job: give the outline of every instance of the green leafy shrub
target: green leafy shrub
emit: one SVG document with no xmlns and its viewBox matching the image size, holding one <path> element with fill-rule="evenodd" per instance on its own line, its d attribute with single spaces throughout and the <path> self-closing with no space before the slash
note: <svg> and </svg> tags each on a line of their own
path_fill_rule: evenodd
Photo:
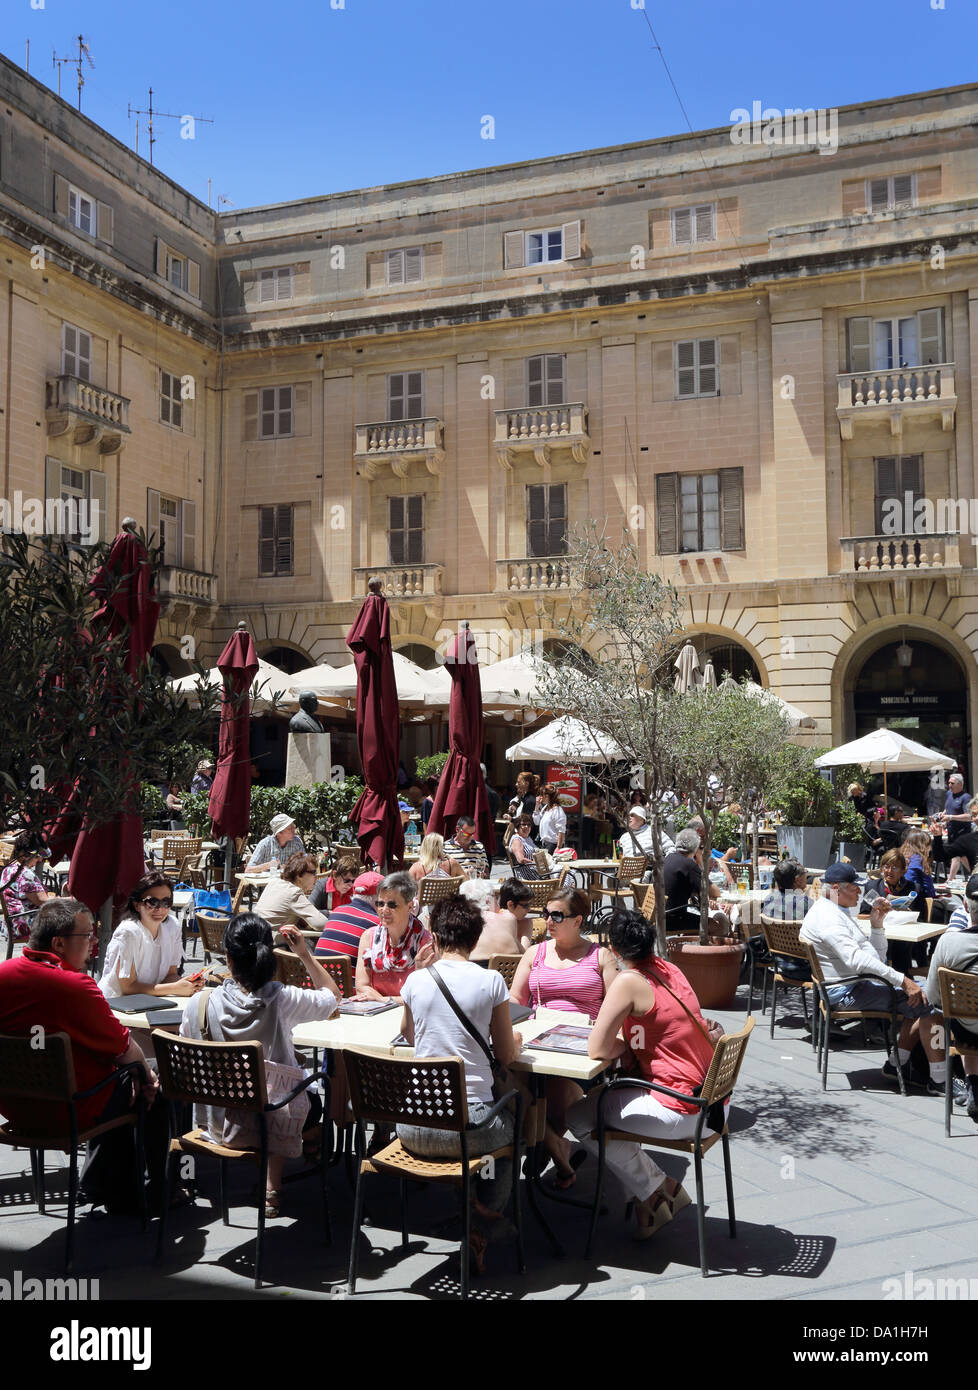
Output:
<svg viewBox="0 0 978 1390">
<path fill-rule="evenodd" d="M 416 758 L 415 762 L 416 776 L 423 786 L 429 777 L 438 777 L 449 757 L 448 751 Z"/>
<path fill-rule="evenodd" d="M 349 814 L 364 788 L 360 779 L 352 778 L 341 782 L 320 782 L 308 787 L 252 787 L 248 839 L 254 845 L 268 834 L 269 823 L 274 815 L 284 813 L 294 819 L 298 833 L 308 849 L 331 849 L 334 844 L 356 843 L 355 830 L 349 820 Z M 209 839 L 213 834 L 208 810 L 209 792 L 186 794 L 183 798 L 183 814 L 186 824 Z"/>
<path fill-rule="evenodd" d="M 168 821 L 169 815 L 163 798 L 157 786 L 149 782 L 142 782 L 140 792 L 140 810 L 144 822 Z"/>
</svg>

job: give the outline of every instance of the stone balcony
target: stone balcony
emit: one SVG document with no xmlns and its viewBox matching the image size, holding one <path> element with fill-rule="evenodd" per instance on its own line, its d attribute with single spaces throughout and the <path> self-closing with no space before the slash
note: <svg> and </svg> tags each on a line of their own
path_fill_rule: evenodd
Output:
<svg viewBox="0 0 978 1390">
<path fill-rule="evenodd" d="M 63 375 L 46 380 L 46 409 L 47 435 L 61 435 L 71 431 L 74 445 L 97 444 L 99 454 L 108 455 L 120 453 L 126 438 L 131 432 L 129 422 L 129 399 L 74 376 Z"/>
<path fill-rule="evenodd" d="M 163 566 L 160 572 L 160 596 L 162 601 L 167 604 L 172 612 L 172 606 L 183 604 L 191 606 L 203 605 L 216 606 L 218 601 L 217 594 L 217 577 L 212 574 L 185 569 L 175 566 Z"/>
<path fill-rule="evenodd" d="M 511 470 L 521 456 L 531 455 L 541 467 L 548 465 L 556 451 L 568 451 L 575 462 L 585 463 L 591 450 L 591 441 L 588 429 L 588 409 L 583 403 L 495 411 L 495 433 L 494 442 L 499 463 Z"/>
<path fill-rule="evenodd" d="M 367 582 L 372 577 L 379 577 L 383 582 L 383 592 L 388 599 L 425 599 L 441 597 L 444 566 L 440 564 L 407 564 L 398 566 L 387 566 L 379 568 L 358 568 L 354 570 L 356 596 L 364 596 L 368 593 Z"/>
<path fill-rule="evenodd" d="M 939 420 L 943 431 L 953 431 L 957 403 L 953 362 L 935 365 L 901 368 L 889 371 L 847 373 L 837 376 L 838 396 L 837 413 L 842 439 L 852 439 L 856 423 L 889 424 L 891 435 L 901 436 L 905 420 Z"/>
<path fill-rule="evenodd" d="M 501 561 L 496 562 L 496 589 L 514 593 L 532 593 L 537 594 L 561 592 L 569 593 L 571 588 L 570 562 L 566 555 Z"/>
<path fill-rule="evenodd" d="M 926 571 L 960 571 L 959 536 L 956 532 L 934 532 L 840 538 L 843 573 L 874 577 L 887 574 Z"/>
<path fill-rule="evenodd" d="M 370 480 L 375 478 L 382 467 L 389 467 L 396 476 L 406 478 L 412 462 L 423 462 L 431 475 L 438 476 L 444 457 L 444 423 L 436 416 L 404 421 L 388 421 L 355 425 L 354 460 L 360 474 Z"/>
</svg>

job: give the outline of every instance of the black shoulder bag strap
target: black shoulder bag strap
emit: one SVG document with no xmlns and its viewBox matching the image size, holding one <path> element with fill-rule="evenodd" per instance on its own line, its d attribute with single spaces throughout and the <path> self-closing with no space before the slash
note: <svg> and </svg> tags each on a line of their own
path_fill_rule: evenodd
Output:
<svg viewBox="0 0 978 1390">
<path fill-rule="evenodd" d="M 436 968 L 431 966 L 429 972 L 449 1006 L 467 1031 L 479 1045 L 488 1060 L 493 1080 L 493 1097 L 498 1100 L 509 1088 L 507 1069 L 495 1057 L 489 1045 L 458 1005 Z"/>
</svg>

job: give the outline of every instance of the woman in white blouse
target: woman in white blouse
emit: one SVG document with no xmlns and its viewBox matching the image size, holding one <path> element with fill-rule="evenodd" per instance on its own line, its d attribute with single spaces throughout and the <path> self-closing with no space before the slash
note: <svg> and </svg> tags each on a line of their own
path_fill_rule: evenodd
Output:
<svg viewBox="0 0 978 1390">
<path fill-rule="evenodd" d="M 170 880 L 158 870 L 142 876 L 131 892 L 126 912 L 109 941 L 104 970 L 99 985 L 106 999 L 135 994 L 171 996 L 192 995 L 200 986 L 200 982 L 179 978 L 179 969 L 183 953 L 180 923 L 172 913 L 173 889 Z"/>
<path fill-rule="evenodd" d="M 567 823 L 565 812 L 560 804 L 558 789 L 547 785 L 537 799 L 537 808 L 533 815 L 533 820 L 538 826 L 542 847 L 550 853 L 564 847 Z"/>
</svg>

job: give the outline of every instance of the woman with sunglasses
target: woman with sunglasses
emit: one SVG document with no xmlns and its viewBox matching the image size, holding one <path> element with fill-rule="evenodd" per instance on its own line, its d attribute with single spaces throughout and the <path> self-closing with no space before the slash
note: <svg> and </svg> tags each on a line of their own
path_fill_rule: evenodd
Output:
<svg viewBox="0 0 978 1390">
<path fill-rule="evenodd" d="M 201 982 L 178 978 L 183 951 L 180 923 L 172 912 L 173 890 L 170 880 L 160 871 L 145 874 L 137 883 L 130 894 L 126 912 L 109 941 L 104 970 L 98 985 L 107 999 L 134 994 L 173 996 L 193 995 L 200 987 Z"/>
<path fill-rule="evenodd" d="M 357 999 L 378 1000 L 386 998 L 400 999 L 403 984 L 415 969 L 423 969 L 435 961 L 434 939 L 415 914 L 415 882 L 407 872 L 396 872 L 383 879 L 377 891 L 378 926 L 364 931 L 360 939 L 356 969 L 356 995 Z"/>
<path fill-rule="evenodd" d="M 617 963 L 612 953 L 581 934 L 591 904 L 588 895 L 579 889 L 562 888 L 550 897 L 544 915 L 547 928 L 547 939 L 526 951 L 514 977 L 510 998 L 523 1006 L 584 1014 L 592 1022 L 599 1012 L 605 994 L 617 975 Z M 547 1125 L 544 1143 L 556 1166 L 555 1186 L 565 1190 L 576 1181 L 568 1141 L 563 1138 L 568 1108 L 582 1097 L 583 1091 L 572 1081 L 555 1077 L 547 1080 Z"/>
</svg>

